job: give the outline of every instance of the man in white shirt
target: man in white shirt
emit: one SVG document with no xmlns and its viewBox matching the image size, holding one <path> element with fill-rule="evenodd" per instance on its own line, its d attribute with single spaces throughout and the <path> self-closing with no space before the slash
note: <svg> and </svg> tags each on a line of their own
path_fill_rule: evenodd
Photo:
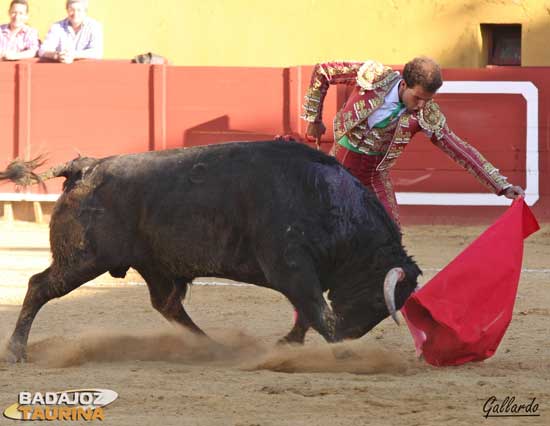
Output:
<svg viewBox="0 0 550 426">
<path fill-rule="evenodd" d="M 75 60 L 82 59 L 101 59 L 103 56 L 103 32 L 102 25 L 97 21 L 87 16 L 88 0 L 66 0 L 67 18 L 53 24 L 48 33 L 39 51 L 39 57 L 63 63 L 71 63 Z"/>
</svg>

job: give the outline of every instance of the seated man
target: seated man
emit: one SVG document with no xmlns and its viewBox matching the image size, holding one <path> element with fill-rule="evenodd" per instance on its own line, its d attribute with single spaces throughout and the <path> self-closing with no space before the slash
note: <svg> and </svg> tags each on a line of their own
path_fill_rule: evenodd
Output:
<svg viewBox="0 0 550 426">
<path fill-rule="evenodd" d="M 88 0 L 66 0 L 67 18 L 53 24 L 48 33 L 44 42 L 39 51 L 39 57 L 65 63 L 71 63 L 75 60 L 82 59 L 101 59 L 103 55 L 103 30 L 100 23 L 87 16 Z"/>
<path fill-rule="evenodd" d="M 13 60 L 26 59 L 35 57 L 39 47 L 38 30 L 27 26 L 29 8 L 27 0 L 12 0 L 9 9 L 10 22 L 0 26 L 0 57 L 5 60 Z"/>
</svg>

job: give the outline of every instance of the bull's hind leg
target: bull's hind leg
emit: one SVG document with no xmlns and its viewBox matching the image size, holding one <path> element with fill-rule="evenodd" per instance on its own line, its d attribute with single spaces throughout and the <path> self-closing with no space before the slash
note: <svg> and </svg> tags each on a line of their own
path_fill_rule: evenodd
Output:
<svg viewBox="0 0 550 426">
<path fill-rule="evenodd" d="M 61 297 L 67 294 L 81 285 L 93 279 L 106 271 L 106 269 L 101 269 L 93 262 L 86 263 L 77 267 L 67 268 L 59 268 L 55 262 L 44 271 L 31 277 L 29 281 L 27 292 L 14 331 L 8 344 L 8 361 L 15 362 L 24 360 L 26 357 L 26 349 L 28 338 L 33 321 L 42 306 L 52 299 Z"/>
<path fill-rule="evenodd" d="M 206 334 L 194 323 L 185 310 L 182 304 L 182 300 L 185 296 L 189 280 L 183 279 L 172 280 L 168 278 L 158 270 L 148 267 L 135 267 L 146 281 L 150 294 L 152 306 L 165 317 L 168 321 L 177 323 L 188 329 L 198 335 L 206 336 Z"/>
</svg>

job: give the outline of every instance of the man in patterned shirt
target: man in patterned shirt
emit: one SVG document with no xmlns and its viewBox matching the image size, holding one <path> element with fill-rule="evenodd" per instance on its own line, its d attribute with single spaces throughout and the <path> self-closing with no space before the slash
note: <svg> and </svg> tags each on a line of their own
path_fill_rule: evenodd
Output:
<svg viewBox="0 0 550 426">
<path fill-rule="evenodd" d="M 334 143 L 331 152 L 346 168 L 364 184 L 373 190 L 399 226 L 398 209 L 389 171 L 414 134 L 421 131 L 428 135 L 433 143 L 495 193 L 511 199 L 524 195 L 522 188 L 509 184 L 504 176 L 474 148 L 456 136 L 447 126 L 445 117 L 432 98 L 443 83 L 440 68 L 436 62 L 426 57 L 418 57 L 406 64 L 402 76 L 396 71 L 375 61 L 360 62 L 330 62 L 316 65 L 305 98 L 303 118 L 309 123 L 306 135 L 318 139 L 327 131 L 322 121 L 323 102 L 330 84 L 353 85 L 353 90 L 345 104 L 334 119 Z"/>
<path fill-rule="evenodd" d="M 39 46 L 38 31 L 26 25 L 29 9 L 27 0 L 12 0 L 9 8 L 10 24 L 5 24 L 0 26 L 0 57 L 5 60 L 14 60 L 27 59 L 35 57 Z"/>
<path fill-rule="evenodd" d="M 75 60 L 82 59 L 101 59 L 103 55 L 103 30 L 100 23 L 87 16 L 88 0 L 66 0 L 67 18 L 53 24 L 48 33 L 44 42 L 40 48 L 39 53 L 40 57 L 64 63 L 71 63 Z"/>
</svg>

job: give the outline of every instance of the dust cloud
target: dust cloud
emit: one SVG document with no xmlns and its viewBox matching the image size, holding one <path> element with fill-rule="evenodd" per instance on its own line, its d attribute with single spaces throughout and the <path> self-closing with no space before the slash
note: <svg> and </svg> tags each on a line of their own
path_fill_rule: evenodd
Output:
<svg viewBox="0 0 550 426">
<path fill-rule="evenodd" d="M 248 371 L 265 370 L 288 373 L 323 372 L 337 373 L 342 372 L 361 374 L 393 373 L 398 374 L 406 372 L 408 367 L 406 359 L 399 354 L 394 353 L 375 343 L 349 342 L 332 345 L 326 343 L 300 346 L 296 345 L 277 345 L 266 343 L 238 331 L 224 331 L 223 336 L 216 336 L 216 341 L 191 334 L 183 330 L 161 332 L 145 332 L 137 334 L 109 333 L 97 333 L 83 334 L 70 337 L 50 337 L 29 343 L 27 351 L 28 361 L 49 368 L 64 368 L 77 366 L 89 363 L 113 363 L 131 361 L 159 361 L 197 365 L 213 365 L 221 367 L 236 368 Z M 5 348 L 8 340 L 4 338 L 0 347 Z M 5 353 L 0 353 L 0 357 L 5 360 Z"/>
</svg>

